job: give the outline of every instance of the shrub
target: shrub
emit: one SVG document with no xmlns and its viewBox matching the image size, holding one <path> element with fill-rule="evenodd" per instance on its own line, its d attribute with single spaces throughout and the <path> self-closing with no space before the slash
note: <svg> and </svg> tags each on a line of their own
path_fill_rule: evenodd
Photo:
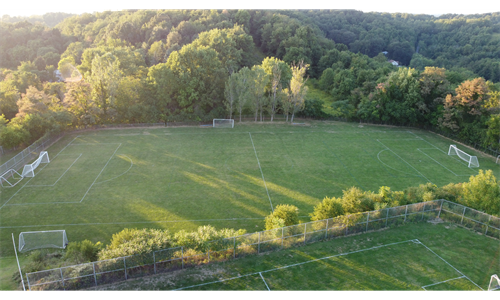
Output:
<svg viewBox="0 0 500 300">
<path fill-rule="evenodd" d="M 160 249 L 172 247 L 171 236 L 167 230 L 153 229 L 130 229 L 126 228 L 112 236 L 111 243 L 104 249 L 100 250 L 98 255 L 100 260 L 103 260 L 112 258 L 145 253 Z"/>
<path fill-rule="evenodd" d="M 314 207 L 314 212 L 310 214 L 312 221 L 322 220 L 324 219 L 333 218 L 344 214 L 342 203 L 342 199 L 333 197 L 331 198 L 325 197 L 322 202 Z"/>
<path fill-rule="evenodd" d="M 95 244 L 88 240 L 85 240 L 80 242 L 70 242 L 67 247 L 64 257 L 67 260 L 71 260 L 72 262 L 79 263 L 90 262 L 98 260 L 98 252 L 102 249 L 100 241 Z"/>
<path fill-rule="evenodd" d="M 247 230 L 222 229 L 217 231 L 213 226 L 208 225 L 198 227 L 197 231 L 193 232 L 188 232 L 184 230 L 179 231 L 175 234 L 173 239 L 175 246 L 183 246 L 192 249 L 196 251 L 205 252 L 207 251 L 210 243 L 208 242 L 222 239 L 245 234 Z"/>
<path fill-rule="evenodd" d="M 280 225 L 284 223 L 284 227 L 285 226 L 295 225 L 299 223 L 298 210 L 297 206 L 285 204 L 281 204 L 276 206 L 276 207 L 272 213 L 266 217 L 265 221 L 266 231 L 275 228 L 280 228 L 278 227 L 273 227 Z M 281 219 L 283 221 L 275 220 L 277 219 Z"/>
<path fill-rule="evenodd" d="M 374 204 L 373 200 L 366 196 L 365 192 L 360 189 L 356 187 L 352 187 L 347 190 L 343 191 L 342 203 L 343 211 L 347 214 L 368 211 L 374 209 Z"/>
<path fill-rule="evenodd" d="M 481 210 L 489 214 L 494 214 L 498 216 L 500 204 L 500 182 L 496 180 L 495 176 L 493 174 L 492 170 L 488 170 L 484 173 L 483 170 L 479 170 L 479 174 L 475 176 L 470 176 L 469 182 L 463 183 L 463 193 L 464 205 Z"/>
</svg>

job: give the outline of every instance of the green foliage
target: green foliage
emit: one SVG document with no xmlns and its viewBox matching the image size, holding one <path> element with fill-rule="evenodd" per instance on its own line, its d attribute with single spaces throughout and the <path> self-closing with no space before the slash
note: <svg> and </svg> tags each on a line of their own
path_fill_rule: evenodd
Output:
<svg viewBox="0 0 500 300">
<path fill-rule="evenodd" d="M 322 220 L 332 218 L 343 215 L 344 213 L 342 198 L 337 198 L 333 197 L 331 198 L 325 197 L 322 202 L 314 207 L 314 212 L 310 214 L 312 221 Z"/>
<path fill-rule="evenodd" d="M 494 214 L 498 215 L 500 204 L 500 183 L 493 174 L 492 170 L 482 171 L 484 170 L 479 170 L 479 174 L 475 176 L 471 176 L 468 183 L 467 182 L 462 185 L 463 189 L 463 197 L 464 205 L 483 211 L 489 214 Z"/>
<path fill-rule="evenodd" d="M 295 225 L 299 223 L 298 210 L 297 206 L 286 204 L 281 204 L 276 206 L 274 210 L 271 214 L 267 216 L 265 220 L 265 226 L 267 231 L 274 228 L 280 228 L 274 226 L 279 226 L 283 225 L 286 226 Z"/>
<path fill-rule="evenodd" d="M 103 260 L 111 258 L 131 255 L 150 252 L 156 250 L 172 247 L 172 238 L 170 233 L 166 230 L 152 229 L 129 229 L 127 228 L 113 235 L 109 245 L 108 245 L 98 253 L 99 260 Z"/>
<path fill-rule="evenodd" d="M 100 242 L 95 243 L 95 244 L 88 240 L 84 240 L 79 242 L 71 242 L 67 245 L 66 250 L 64 255 L 64 259 L 69 260 L 77 264 L 96 261 L 98 258 L 98 252 L 101 250 L 102 246 Z"/>
</svg>

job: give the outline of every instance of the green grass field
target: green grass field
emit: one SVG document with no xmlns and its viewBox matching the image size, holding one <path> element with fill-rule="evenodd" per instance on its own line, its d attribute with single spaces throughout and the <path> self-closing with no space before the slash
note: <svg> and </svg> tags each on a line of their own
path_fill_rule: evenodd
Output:
<svg viewBox="0 0 500 300">
<path fill-rule="evenodd" d="M 407 290 L 451 291 L 462 290 L 472 291 L 487 290 L 491 275 L 500 272 L 500 250 L 497 240 L 485 237 L 466 229 L 449 224 L 432 225 L 428 223 L 406 225 L 386 230 L 315 243 L 292 249 L 252 256 L 175 272 L 130 280 L 105 286 L 98 286 L 99 290 L 261 290 L 278 290 L 282 291 L 301 290 Z"/>
<path fill-rule="evenodd" d="M 209 224 L 219 228 L 243 228 L 251 232 L 264 229 L 264 219 L 277 204 L 292 204 L 297 206 L 304 221 L 309 220 L 308 215 L 325 196 L 340 196 L 343 190 L 353 186 L 375 191 L 381 186 L 388 186 L 395 191 L 431 181 L 439 186 L 454 182 L 468 181 L 469 176 L 477 174 L 477 169 L 468 168 L 465 162 L 446 154 L 452 141 L 424 131 L 382 126 L 362 126 L 352 123 L 311 121 L 302 126 L 279 123 L 236 123 L 233 129 L 193 127 L 104 130 L 69 134 L 48 149 L 51 163 L 38 166 L 35 177 L 24 179 L 13 188 L 1 188 L 0 201 L 0 258 L 13 256 L 11 233 L 16 237 L 23 231 L 65 229 L 71 242 L 85 239 L 107 243 L 113 234 L 125 228 L 163 228 L 175 232 L 182 229 L 193 230 L 199 226 Z M 500 177 L 500 170 L 493 159 L 459 145 L 467 153 L 478 156 L 481 169 L 492 169 L 496 178 Z"/>
</svg>

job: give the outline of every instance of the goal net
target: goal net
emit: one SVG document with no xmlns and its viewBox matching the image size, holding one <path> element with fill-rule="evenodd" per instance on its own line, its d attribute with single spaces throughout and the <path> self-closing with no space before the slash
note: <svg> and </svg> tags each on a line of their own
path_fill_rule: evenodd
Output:
<svg viewBox="0 0 500 300">
<path fill-rule="evenodd" d="M 25 232 L 21 232 L 19 236 L 19 251 L 24 252 L 37 249 L 48 248 L 56 248 L 63 249 L 67 246 L 68 242 L 67 236 L 65 230 L 53 230 L 51 231 L 43 231 Z"/>
<path fill-rule="evenodd" d="M 41 151 L 39 156 L 32 164 L 28 164 L 24 166 L 22 174 L 23 177 L 33 177 L 35 176 L 34 171 L 40 164 L 41 163 L 49 163 L 49 157 L 47 151 Z"/>
<path fill-rule="evenodd" d="M 499 277 L 495 274 L 496 275 L 492 275 L 490 281 L 488 289 L 488 291 L 492 291 L 500 289 L 500 281 Z"/>
<path fill-rule="evenodd" d="M 456 145 L 450 145 L 448 155 L 456 155 L 461 159 L 467 162 L 468 163 L 468 167 L 479 167 L 479 165 L 478 160 L 476 156 L 472 156 L 457 148 Z"/>
<path fill-rule="evenodd" d="M 234 128 L 234 119 L 213 119 L 213 127 L 224 128 Z"/>
<path fill-rule="evenodd" d="M 23 176 L 13 169 L 10 169 L 0 176 L 0 183 L 2 187 L 13 187 L 19 183 L 23 178 Z"/>
</svg>

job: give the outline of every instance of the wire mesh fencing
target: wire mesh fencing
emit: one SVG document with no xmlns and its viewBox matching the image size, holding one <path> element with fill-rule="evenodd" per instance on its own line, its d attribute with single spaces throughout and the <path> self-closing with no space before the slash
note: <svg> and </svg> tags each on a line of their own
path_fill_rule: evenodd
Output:
<svg viewBox="0 0 500 300">
<path fill-rule="evenodd" d="M 12 169 L 17 170 L 34 159 L 38 157 L 40 152 L 44 150 L 54 143 L 64 135 L 62 134 L 58 134 L 54 135 L 52 134 L 48 134 L 36 141 L 12 158 L 0 166 L 0 175 L 5 174 L 8 170 Z"/>
<path fill-rule="evenodd" d="M 186 246 L 164 249 L 142 254 L 36 272 L 26 274 L 29 290 L 75 290 L 92 288 L 97 286 L 155 274 L 166 273 L 181 269 L 217 262 L 227 261 L 232 259 L 295 247 L 324 240 L 348 236 L 378 230 L 389 227 L 394 227 L 407 223 L 417 223 L 432 220 L 440 220 L 458 224 L 482 233 L 488 237 L 500 238 L 500 219 L 461 205 L 445 200 L 430 201 L 348 215 L 263 231 L 207 242 L 201 247 L 193 248 Z"/>
</svg>

